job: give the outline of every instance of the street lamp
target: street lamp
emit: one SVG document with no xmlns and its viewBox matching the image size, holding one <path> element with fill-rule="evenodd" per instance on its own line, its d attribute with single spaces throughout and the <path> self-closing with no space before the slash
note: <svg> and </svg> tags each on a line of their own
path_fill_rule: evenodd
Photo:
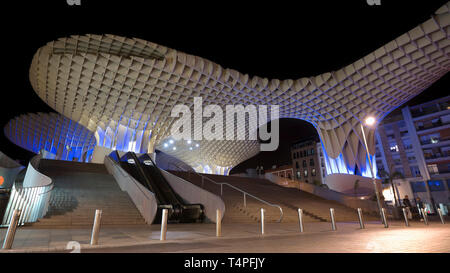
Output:
<svg viewBox="0 0 450 273">
<path fill-rule="evenodd" d="M 364 142 L 364 144 L 366 152 L 369 162 L 369 167 L 371 171 L 372 177 L 372 181 L 374 188 L 377 200 L 377 203 L 382 223 L 383 222 L 384 224 L 384 220 L 382 212 L 382 205 L 380 199 L 379 192 L 376 183 L 376 179 L 374 173 L 374 169 L 373 171 L 374 166 L 371 161 L 370 153 L 369 153 L 363 125 L 362 123 L 360 124 Z M 372 116 L 370 116 L 366 118 L 364 122 L 367 126 L 371 127 L 376 124 L 376 119 Z"/>
</svg>

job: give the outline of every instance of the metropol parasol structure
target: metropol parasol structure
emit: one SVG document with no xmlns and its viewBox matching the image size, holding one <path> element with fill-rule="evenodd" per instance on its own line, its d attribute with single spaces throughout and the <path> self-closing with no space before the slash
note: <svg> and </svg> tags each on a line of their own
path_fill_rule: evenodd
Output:
<svg viewBox="0 0 450 273">
<path fill-rule="evenodd" d="M 40 98 L 61 116 L 45 116 L 55 124 L 67 122 L 64 128 L 67 138 L 61 133 L 55 134 L 55 125 L 50 130 L 41 124 L 38 119 L 25 115 L 12 120 L 5 127 L 5 133 L 10 140 L 23 147 L 34 151 L 44 149 L 64 160 L 97 161 L 98 155 L 104 155 L 113 150 L 153 153 L 157 148 L 181 160 L 200 172 L 227 174 L 232 167 L 258 153 L 260 145 L 257 140 L 208 140 L 176 141 L 171 139 L 170 128 L 176 119 L 170 115 L 172 108 L 179 103 L 192 107 L 194 97 L 201 97 L 204 105 L 215 104 L 224 108 L 228 105 L 279 105 L 279 118 L 294 118 L 308 121 L 316 128 L 322 142 L 328 174 L 341 173 L 370 177 L 369 158 L 374 162 L 375 146 L 374 134 L 375 127 L 364 127 L 369 157 L 367 155 L 360 125 L 370 116 L 379 122 L 389 113 L 426 89 L 450 70 L 449 48 L 450 3 L 446 3 L 430 19 L 369 54 L 338 70 L 311 77 L 282 80 L 248 76 L 232 69 L 225 68 L 208 60 L 143 40 L 112 35 L 76 35 L 51 41 L 37 50 L 32 60 L 29 76 L 33 88 Z M 58 141 L 53 140 L 49 131 L 58 136 Z"/>
</svg>

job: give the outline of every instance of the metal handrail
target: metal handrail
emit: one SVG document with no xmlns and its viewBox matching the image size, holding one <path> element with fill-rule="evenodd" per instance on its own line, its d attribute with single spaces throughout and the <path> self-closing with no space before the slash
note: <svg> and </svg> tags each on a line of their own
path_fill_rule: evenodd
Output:
<svg viewBox="0 0 450 273">
<path fill-rule="evenodd" d="M 22 210 L 19 220 L 19 225 L 35 222 L 40 218 L 44 216 L 47 212 L 51 192 L 54 188 L 54 181 L 50 178 L 46 176 L 50 180 L 49 184 L 30 187 L 23 187 L 23 184 L 18 182 L 16 178 L 11 189 L 10 197 L 5 211 L 1 225 L 4 226 L 9 224 L 10 216 L 16 208 Z M 29 166 L 38 173 L 39 160 L 43 156 L 39 154 L 30 160 Z"/>
<path fill-rule="evenodd" d="M 280 217 L 277 222 L 281 222 L 281 221 L 283 217 L 283 210 L 280 205 L 273 204 L 260 198 L 253 195 L 235 186 L 228 183 L 221 182 L 217 182 L 208 177 L 202 175 L 196 172 L 193 172 L 189 170 L 186 170 L 176 164 L 172 162 L 169 162 L 169 166 L 172 165 L 183 171 L 190 173 L 194 173 L 202 178 L 202 187 L 203 185 L 203 179 L 206 179 L 205 178 L 211 182 L 217 185 L 220 185 L 221 189 L 221 195 L 223 195 L 223 185 L 229 186 L 230 187 L 244 194 L 243 196 L 244 200 L 244 205 L 246 208 L 246 197 L 247 195 L 265 204 L 273 207 L 277 207 L 280 211 Z"/>
<path fill-rule="evenodd" d="M 53 180 L 51 184 L 32 187 L 24 187 L 15 183 L 13 185 L 11 191 L 11 196 L 6 209 L 2 222 L 3 227 L 9 223 L 11 214 L 14 209 L 19 208 L 23 211 L 19 219 L 19 225 L 23 225 L 23 224 L 37 221 L 37 219 L 43 216 L 46 212 L 46 204 L 41 203 L 44 199 L 40 198 L 49 198 L 49 195 L 45 196 L 44 194 L 49 194 L 54 187 Z M 40 194 L 39 191 L 44 191 Z M 47 190 L 48 187 L 51 190 Z"/>
</svg>

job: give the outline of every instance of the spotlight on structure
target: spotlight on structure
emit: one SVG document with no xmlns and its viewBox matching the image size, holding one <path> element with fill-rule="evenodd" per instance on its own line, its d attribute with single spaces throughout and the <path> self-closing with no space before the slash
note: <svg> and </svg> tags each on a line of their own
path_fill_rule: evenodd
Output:
<svg viewBox="0 0 450 273">
<path fill-rule="evenodd" d="M 171 139 L 170 141 L 169 139 L 169 143 L 172 144 L 175 142 Z"/>
<path fill-rule="evenodd" d="M 195 144 L 196 147 L 200 147 L 199 146 L 198 142 L 197 144 Z"/>
<path fill-rule="evenodd" d="M 173 147 L 174 152 L 176 149 L 176 147 Z"/>
<path fill-rule="evenodd" d="M 191 140 L 187 140 L 187 144 L 191 144 L 193 142 Z"/>
<path fill-rule="evenodd" d="M 169 146 L 167 145 L 169 144 L 165 143 L 163 144 L 164 148 L 167 148 Z"/>
<path fill-rule="evenodd" d="M 370 116 L 365 119 L 365 124 L 369 126 L 371 126 L 375 124 L 376 120 L 373 116 Z"/>
</svg>

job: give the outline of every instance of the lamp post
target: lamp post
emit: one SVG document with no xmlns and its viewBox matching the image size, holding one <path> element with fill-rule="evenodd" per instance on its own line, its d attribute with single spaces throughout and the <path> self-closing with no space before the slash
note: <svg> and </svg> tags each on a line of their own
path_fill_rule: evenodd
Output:
<svg viewBox="0 0 450 273">
<path fill-rule="evenodd" d="M 363 125 L 362 123 L 360 124 L 364 142 L 364 144 L 366 152 L 369 162 L 369 167 L 371 171 L 372 177 L 372 181 L 374 188 L 377 200 L 378 209 L 380 214 L 381 220 L 384 223 L 382 211 L 382 207 L 383 207 L 380 200 L 379 192 L 377 186 L 373 168 L 374 166 L 372 163 L 370 155 L 368 148 Z M 375 118 L 371 116 L 370 116 L 365 119 L 364 123 L 368 126 L 373 126 L 376 122 Z"/>
</svg>

